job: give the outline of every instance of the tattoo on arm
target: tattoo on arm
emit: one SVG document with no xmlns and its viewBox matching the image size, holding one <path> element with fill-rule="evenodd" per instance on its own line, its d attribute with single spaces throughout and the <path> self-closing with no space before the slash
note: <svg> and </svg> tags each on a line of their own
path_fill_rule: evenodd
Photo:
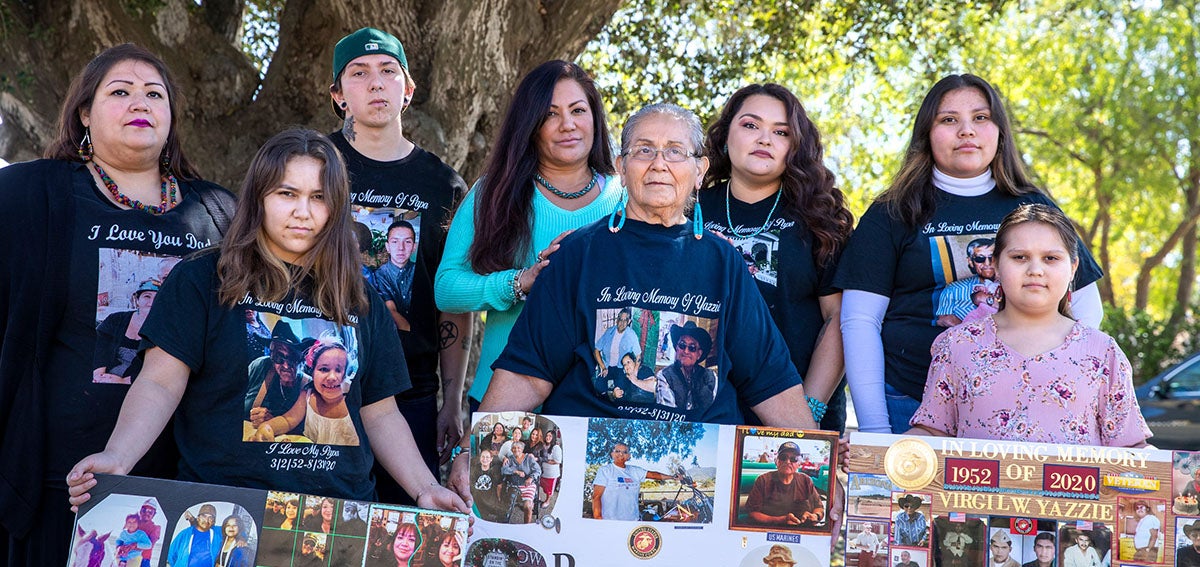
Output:
<svg viewBox="0 0 1200 567">
<path fill-rule="evenodd" d="M 445 350 L 457 342 L 459 338 L 459 328 L 454 322 L 447 320 L 441 322 L 439 328 L 439 350 Z"/>
<path fill-rule="evenodd" d="M 342 130 L 344 137 L 349 141 L 354 141 L 356 137 L 356 133 L 354 127 L 355 120 L 353 116 L 347 115 L 344 120 L 344 124 Z"/>
<path fill-rule="evenodd" d="M 820 329 L 817 337 L 814 344 L 820 344 L 822 339 L 830 325 L 832 321 L 832 317 L 826 317 Z"/>
</svg>

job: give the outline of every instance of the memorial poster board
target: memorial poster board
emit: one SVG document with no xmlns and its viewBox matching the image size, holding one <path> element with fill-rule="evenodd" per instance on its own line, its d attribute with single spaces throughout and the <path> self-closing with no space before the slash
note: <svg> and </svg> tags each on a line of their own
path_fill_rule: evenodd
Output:
<svg viewBox="0 0 1200 567">
<path fill-rule="evenodd" d="M 1200 511 L 1195 500 L 1200 492 L 1200 455 L 1192 452 L 983 440 L 853 433 L 851 439 L 847 493 L 847 567 L 1089 567 L 1130 565 L 1200 567 Z"/>
<path fill-rule="evenodd" d="M 466 548 L 468 517 L 461 514 L 303 494 L 124 476 L 97 475 L 97 486 L 91 490 L 91 499 L 79 507 L 71 546 L 70 565 L 96 567 L 186 565 L 193 553 L 208 553 L 213 562 L 231 567 L 396 566 L 412 559 L 413 564 L 462 566 Z"/>
<path fill-rule="evenodd" d="M 529 566 L 573 567 L 588 565 L 710 565 L 760 567 L 775 559 L 800 565 L 829 566 L 833 526 L 826 518 L 838 484 L 832 480 L 837 470 L 836 433 L 681 422 L 552 416 L 518 412 L 475 413 L 471 430 L 471 478 L 476 520 L 466 560 L 468 566 L 506 567 Z"/>
</svg>

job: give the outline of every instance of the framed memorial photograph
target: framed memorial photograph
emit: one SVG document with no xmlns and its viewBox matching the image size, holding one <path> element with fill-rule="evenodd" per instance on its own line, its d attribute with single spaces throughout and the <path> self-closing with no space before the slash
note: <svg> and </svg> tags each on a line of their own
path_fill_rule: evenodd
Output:
<svg viewBox="0 0 1200 567">
<path fill-rule="evenodd" d="M 830 533 L 833 525 L 828 520 L 830 504 L 834 500 L 830 490 L 837 490 L 835 478 L 837 469 L 836 434 L 757 427 L 737 427 L 736 431 L 734 482 L 732 487 L 730 529 L 756 531 Z"/>
</svg>

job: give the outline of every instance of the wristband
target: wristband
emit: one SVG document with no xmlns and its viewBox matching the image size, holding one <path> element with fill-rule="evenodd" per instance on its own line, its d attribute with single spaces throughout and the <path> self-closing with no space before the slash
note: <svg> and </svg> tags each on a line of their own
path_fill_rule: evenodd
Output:
<svg viewBox="0 0 1200 567">
<path fill-rule="evenodd" d="M 520 279 L 523 274 L 526 270 L 526 268 L 522 268 L 517 271 L 512 280 L 511 283 L 513 294 L 514 302 L 521 302 L 525 301 L 527 297 L 527 293 L 522 290 Z"/>
<path fill-rule="evenodd" d="M 807 400 L 808 406 L 813 416 L 814 420 L 818 426 L 823 418 L 828 408 L 827 404 L 811 396 L 806 396 Z"/>
</svg>

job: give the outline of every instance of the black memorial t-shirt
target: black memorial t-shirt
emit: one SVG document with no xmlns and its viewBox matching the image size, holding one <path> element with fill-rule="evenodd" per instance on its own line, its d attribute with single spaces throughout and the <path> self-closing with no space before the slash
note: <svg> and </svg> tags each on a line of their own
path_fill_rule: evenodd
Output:
<svg viewBox="0 0 1200 567">
<path fill-rule="evenodd" d="M 785 215 L 782 202 L 776 207 L 774 196 L 749 205 L 731 196 L 726 210 L 727 181 L 700 192 L 699 202 L 706 214 L 705 228 L 725 235 L 730 238 L 743 259 L 745 268 L 752 274 L 774 320 L 782 333 L 797 370 L 803 373 L 808 369 L 823 322 L 818 297 L 840 292 L 832 283 L 836 270 L 836 257 L 821 265 L 815 256 L 813 235 L 802 220 Z M 749 236 L 760 229 L 767 220 L 768 214 L 772 214 L 769 225 L 757 235 Z"/>
<path fill-rule="evenodd" d="M 137 331 L 130 324 L 138 310 L 151 307 L 162 281 L 184 255 L 220 242 L 220 231 L 196 191 L 220 192 L 229 203 L 233 197 L 215 185 L 201 181 L 179 182 L 180 203 L 163 215 L 116 207 L 102 194 L 83 163 L 71 165 L 71 196 L 75 201 L 76 209 L 69 268 L 67 307 L 51 347 L 45 370 L 47 437 L 58 449 L 48 452 L 46 477 L 61 480 L 75 463 L 86 455 L 103 450 L 114 427 L 125 395 L 142 362 L 128 357 L 137 349 Z M 155 475 L 163 473 L 156 452 L 150 452 L 134 474 Z"/>
<path fill-rule="evenodd" d="M 462 332 L 451 329 L 440 330 L 433 292 L 434 279 L 444 248 L 447 225 L 455 206 L 467 192 L 466 184 L 458 174 L 436 156 L 417 146 L 403 159 L 386 162 L 370 159 L 353 148 L 340 131 L 330 134 L 331 139 L 345 157 L 351 181 L 351 202 L 355 221 L 370 231 L 372 243 L 362 257 L 367 278 L 384 299 L 393 305 L 412 329 L 400 332 L 413 387 L 401 397 L 412 399 L 435 394 L 440 387 L 437 372 L 440 341 L 449 333 Z M 388 244 L 388 228 L 398 221 L 404 221 L 413 228 L 410 236 L 403 227 L 394 229 L 397 234 L 415 239 L 415 249 L 404 251 Z M 393 264 L 393 258 L 403 263 Z"/>
<path fill-rule="evenodd" d="M 973 245 L 982 245 L 987 252 L 975 252 L 980 256 L 991 256 L 991 245 L 1003 217 L 1025 202 L 1055 206 L 1045 195 L 1035 193 L 1012 197 L 994 189 L 982 196 L 964 197 L 937 190 L 935 213 L 925 225 L 916 230 L 890 215 L 886 203 L 875 202 L 862 217 L 842 257 L 834 283 L 840 289 L 865 291 L 891 298 L 880 331 L 884 348 L 885 382 L 918 401 L 922 396 L 931 359 L 930 349 L 934 340 L 945 328 L 937 325 L 936 311 L 942 295 L 956 281 L 979 277 L 967 254 Z M 1098 280 L 1103 275 L 1089 251 L 1080 243 L 1080 264 L 1073 283 L 1076 289 Z"/>
<path fill-rule="evenodd" d="M 548 414 L 742 424 L 738 397 L 751 407 L 801 382 L 782 339 L 737 252 L 726 241 L 708 232 L 696 240 L 690 223 L 670 228 L 629 219 L 618 233 L 611 233 L 603 220 L 569 234 L 544 269 L 510 335 L 508 345 L 493 367 L 553 382 L 554 388 L 543 406 Z M 599 380 L 595 351 L 610 352 L 615 348 L 620 356 L 633 351 L 639 365 L 652 372 L 636 386 L 654 394 L 653 402 L 636 402 L 615 394 L 607 379 Z M 635 333 L 635 347 L 613 346 L 614 328 L 621 325 Z"/>
<path fill-rule="evenodd" d="M 159 347 L 190 367 L 191 375 L 175 417 L 175 437 L 181 453 L 179 477 L 184 480 L 244 487 L 313 493 L 351 499 L 373 499 L 374 487 L 370 474 L 373 458 L 359 413 L 360 409 L 410 387 L 394 325 L 377 294 L 369 290 L 370 310 L 351 325 L 340 326 L 327 318 L 298 290 L 277 302 L 262 301 L 248 295 L 231 308 L 218 303 L 217 253 L 213 251 L 182 262 L 167 281 L 142 331 L 144 348 Z M 251 441 L 255 427 L 244 418 L 247 389 L 286 390 L 301 410 L 300 419 L 290 419 L 291 428 L 277 428 L 274 442 Z M 272 328 L 272 336 L 288 344 L 288 350 L 252 360 L 248 347 L 251 315 Z M 329 417 L 316 413 L 315 403 L 307 397 L 323 395 L 313 387 L 331 380 L 340 385 L 345 418 Z M 255 371 L 273 363 L 285 368 L 291 386 L 284 387 L 279 375 Z"/>
</svg>

